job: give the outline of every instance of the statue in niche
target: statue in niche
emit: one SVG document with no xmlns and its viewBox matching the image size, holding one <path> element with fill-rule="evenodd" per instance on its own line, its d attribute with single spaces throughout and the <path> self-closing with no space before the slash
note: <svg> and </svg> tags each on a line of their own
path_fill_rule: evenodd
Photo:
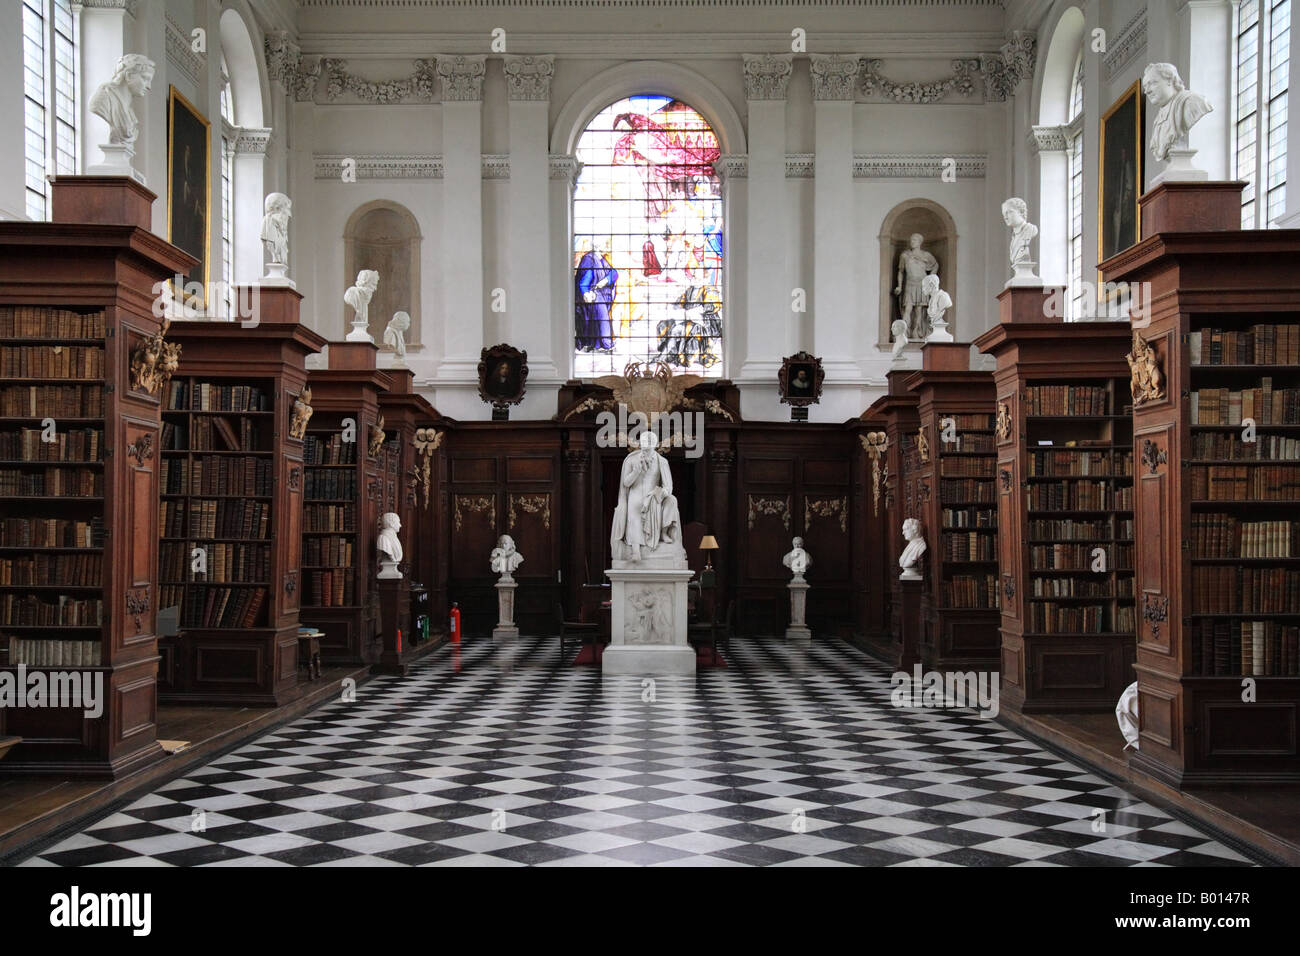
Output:
<svg viewBox="0 0 1300 956">
<path fill-rule="evenodd" d="M 1199 120 L 1213 109 L 1204 96 L 1186 89 L 1176 67 L 1169 63 L 1150 63 L 1145 68 L 1142 81 L 1142 89 L 1150 105 L 1157 110 L 1151 124 L 1150 148 L 1154 157 L 1161 160 L 1169 160 L 1172 151 L 1187 149 L 1189 131 Z"/>
<path fill-rule="evenodd" d="M 355 285 L 346 290 L 344 296 L 345 303 L 353 308 L 355 313 L 351 331 L 347 334 L 346 341 L 374 342 L 368 330 L 368 306 L 378 287 L 379 275 L 377 271 L 364 269 L 358 272 Z"/>
<path fill-rule="evenodd" d="M 513 574 L 524 561 L 523 557 L 517 550 L 511 535 L 504 534 L 498 537 L 497 545 L 490 554 L 490 567 L 492 572 L 501 575 L 500 581 L 513 581 Z"/>
<path fill-rule="evenodd" d="M 264 215 L 261 227 L 260 237 L 264 244 L 271 264 L 288 265 L 289 234 L 289 227 L 291 216 L 291 201 L 287 195 L 279 192 L 271 192 L 264 199 Z"/>
<path fill-rule="evenodd" d="M 673 480 L 667 459 L 657 452 L 657 438 L 649 428 L 640 433 L 638 446 L 627 454 L 621 470 L 619 495 L 611 532 L 611 553 L 615 561 L 639 562 L 650 557 L 684 557 L 677 500 L 672 494 Z"/>
<path fill-rule="evenodd" d="M 140 123 L 132 105 L 132 97 L 143 96 L 150 91 L 155 69 L 154 62 L 141 54 L 127 54 L 118 59 L 111 78 L 99 86 L 91 97 L 89 105 L 92 112 L 103 119 L 110 127 L 110 144 L 132 147 L 138 135 Z"/>
<path fill-rule="evenodd" d="M 928 300 L 923 288 L 923 281 L 927 275 L 938 271 L 938 262 L 934 256 L 921 248 L 925 238 L 919 233 L 913 233 L 909 239 L 909 246 L 899 254 L 894 294 L 898 296 L 901 319 L 906 323 L 908 339 L 913 340 L 924 340 L 930 331 L 926 310 Z"/>
</svg>

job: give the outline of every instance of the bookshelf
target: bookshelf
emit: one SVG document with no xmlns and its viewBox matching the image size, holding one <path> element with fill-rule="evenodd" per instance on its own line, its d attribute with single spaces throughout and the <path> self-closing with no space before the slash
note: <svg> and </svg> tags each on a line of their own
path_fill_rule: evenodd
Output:
<svg viewBox="0 0 1300 956">
<path fill-rule="evenodd" d="M 939 670 L 975 670 L 996 668 L 999 656 L 998 530 L 996 524 L 994 421 L 994 385 L 992 372 L 970 370 L 970 345 L 965 343 L 927 343 L 922 350 L 923 367 L 904 381 L 918 398 L 918 429 L 904 447 L 904 475 L 915 476 L 911 500 L 903 500 L 905 515 L 919 518 L 928 547 L 923 559 L 925 584 L 921 599 L 920 657 L 927 668 Z"/>
<path fill-rule="evenodd" d="M 376 369 L 377 346 L 369 343 L 335 343 L 328 345 L 328 368 L 312 370 L 309 375 L 314 411 L 304 438 L 304 515 L 302 529 L 302 622 L 322 630 L 321 651 L 325 663 L 361 664 L 376 657 L 374 643 L 378 622 L 370 597 L 376 568 L 375 539 L 385 503 L 382 492 L 387 443 L 379 426 L 378 396 L 391 385 L 387 374 Z"/>
<path fill-rule="evenodd" d="M 1127 322 L 1088 322 L 1068 325 L 1044 319 L 1041 309 L 1036 321 L 1004 321 L 977 338 L 975 345 L 996 358 L 998 507 L 1003 707 L 1028 713 L 1110 712 L 1132 679 L 1135 654 L 1132 403 L 1125 355 L 1131 333 Z M 1014 287 L 1002 295 L 1045 299 L 1049 290 Z M 1062 355 L 1061 340 L 1068 333 L 1071 347 Z"/>
<path fill-rule="evenodd" d="M 301 563 L 305 479 L 302 436 L 294 425 L 306 399 L 305 355 L 319 350 L 325 340 L 297 323 L 298 292 L 287 288 L 257 288 L 261 317 L 256 327 L 244 328 L 237 322 L 184 322 L 172 327 L 184 351 L 163 412 L 162 468 L 165 486 L 158 509 L 162 538 L 158 561 L 162 605 L 180 607 L 180 634 L 161 640 L 160 692 L 163 703 L 276 706 L 287 701 L 297 682 L 299 606 L 303 598 Z"/>
<path fill-rule="evenodd" d="M 864 636 L 891 665 L 907 669 L 919 660 L 919 649 L 909 635 L 917 633 L 920 624 L 910 629 L 904 628 L 902 593 L 897 560 L 903 549 L 902 526 L 907 501 L 914 498 L 915 466 L 908 470 L 908 453 L 914 451 L 915 434 L 919 423 L 917 397 L 902 384 L 914 373 L 915 369 L 895 369 L 887 373 L 888 391 L 865 412 L 863 418 L 881 422 L 886 439 L 885 449 L 879 456 L 879 494 L 877 499 L 876 480 L 870 454 L 860 442 L 867 456 L 869 509 L 879 508 L 882 533 L 874 545 L 880 552 L 884 586 L 876 600 L 885 604 L 880 613 L 887 628 L 887 635 L 873 643 L 870 630 Z M 864 437 L 869 429 L 858 433 Z"/>
<path fill-rule="evenodd" d="M 1138 622 L 1137 659 L 1141 742 L 1129 764 L 1177 787 L 1300 780 L 1300 676 L 1296 669 L 1295 636 L 1300 625 L 1300 577 L 1295 548 L 1297 468 L 1293 439 L 1300 436 L 1294 389 L 1300 388 L 1300 272 L 1291 266 L 1300 254 L 1300 230 L 1241 231 L 1226 212 L 1210 231 L 1174 231 L 1182 219 L 1205 212 L 1203 190 L 1239 192 L 1241 184 L 1164 184 L 1144 196 L 1143 241 L 1102 264 L 1106 281 L 1150 282 L 1152 309 L 1129 343 L 1134 393 L 1136 577 Z"/>
<path fill-rule="evenodd" d="M 99 699 L 101 714 L 85 700 L 62 699 L 62 706 L 0 707 L 0 735 L 23 738 L 0 766 L 0 774 L 122 777 L 164 756 L 156 741 L 158 652 L 155 633 L 159 407 L 171 347 L 151 309 L 153 283 L 192 268 L 193 259 L 148 231 L 153 193 L 133 181 L 106 177 L 55 177 L 53 222 L 0 222 L 0 667 L 7 671 L 44 672 L 51 686 L 72 679 Z"/>
</svg>

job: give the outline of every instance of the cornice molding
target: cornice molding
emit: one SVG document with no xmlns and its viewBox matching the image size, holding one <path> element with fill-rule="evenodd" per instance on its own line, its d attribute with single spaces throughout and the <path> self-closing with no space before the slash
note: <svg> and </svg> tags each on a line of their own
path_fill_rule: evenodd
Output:
<svg viewBox="0 0 1300 956">
<path fill-rule="evenodd" d="M 1129 63 L 1147 48 L 1147 13 L 1144 5 L 1128 22 L 1121 30 L 1118 38 L 1103 57 L 1103 66 L 1106 80 L 1111 80 L 1127 67 Z"/>
<path fill-rule="evenodd" d="M 438 55 L 437 60 L 437 73 L 441 80 L 441 97 L 443 102 L 460 101 L 481 101 L 486 55 Z"/>
<path fill-rule="evenodd" d="M 443 159 L 442 155 L 422 154 L 377 154 L 346 157 L 338 154 L 315 154 L 313 158 L 315 180 L 341 180 L 344 158 L 355 160 L 356 180 L 439 180 L 443 178 Z"/>
<path fill-rule="evenodd" d="M 708 9 L 756 8 L 839 7 L 848 9 L 911 6 L 987 8 L 1004 6 L 1004 0 L 297 0 L 298 7 L 307 8 L 434 8 L 457 9 L 512 8 L 544 8 L 565 9 L 588 7 L 662 7 Z"/>
<path fill-rule="evenodd" d="M 193 51 L 190 38 L 170 16 L 165 16 L 166 52 L 168 63 L 174 66 L 197 86 L 205 68 L 205 59 Z"/>
<path fill-rule="evenodd" d="M 955 174 L 958 180 L 985 178 L 987 169 L 987 156 L 982 154 L 962 154 L 954 155 L 932 154 L 858 154 L 853 157 L 853 174 L 855 179 L 900 179 L 939 180 L 946 168 L 949 160 L 955 162 Z"/>
<path fill-rule="evenodd" d="M 787 97 L 788 83 L 792 72 L 793 58 L 792 54 L 743 54 L 743 66 L 745 93 L 747 101 L 784 101 Z"/>
<path fill-rule="evenodd" d="M 785 175 L 787 179 L 813 179 L 815 172 L 815 153 L 793 153 L 785 155 Z"/>
<path fill-rule="evenodd" d="M 80 6 L 87 9 L 121 9 L 133 16 L 136 14 L 137 0 L 79 0 Z"/>
<path fill-rule="evenodd" d="M 511 167 L 509 154 L 483 154 L 481 158 L 482 162 L 482 178 L 486 180 L 506 180 L 510 178 Z"/>
<path fill-rule="evenodd" d="M 509 99 L 513 101 L 534 101 L 549 102 L 551 84 L 554 74 L 554 57 L 549 55 L 504 56 L 504 71 L 507 83 Z"/>
</svg>

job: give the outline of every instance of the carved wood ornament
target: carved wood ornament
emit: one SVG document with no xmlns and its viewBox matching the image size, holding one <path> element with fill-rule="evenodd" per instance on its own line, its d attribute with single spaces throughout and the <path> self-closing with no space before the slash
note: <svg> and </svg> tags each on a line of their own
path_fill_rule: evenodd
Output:
<svg viewBox="0 0 1300 956">
<path fill-rule="evenodd" d="M 133 390 L 140 390 L 153 394 L 164 387 L 178 368 L 181 349 L 180 344 L 164 342 L 164 338 L 169 328 L 170 320 L 166 318 L 156 335 L 144 339 L 131 355 L 131 386 Z"/>
<path fill-rule="evenodd" d="M 881 459 L 888 448 L 888 441 L 887 434 L 883 432 L 870 432 L 864 436 L 859 436 L 862 444 L 872 462 L 873 515 L 878 517 L 881 494 Z"/>
<path fill-rule="evenodd" d="M 368 446 L 368 456 L 371 458 L 378 458 L 386 439 L 385 426 L 385 419 L 382 413 L 378 417 L 378 421 L 371 425 Z"/>
<path fill-rule="evenodd" d="M 1132 350 L 1126 357 L 1131 373 L 1131 390 L 1134 409 L 1146 403 L 1163 399 L 1165 395 L 1162 383 L 1163 375 L 1156 352 L 1146 341 L 1137 330 L 1134 330 Z"/>
<path fill-rule="evenodd" d="M 431 428 L 418 428 L 414 436 L 414 445 L 421 460 L 419 468 L 419 474 L 424 500 L 424 507 L 428 511 L 429 503 L 431 472 L 431 464 L 434 451 L 438 448 L 442 440 L 444 433 Z"/>
<path fill-rule="evenodd" d="M 312 398 L 312 391 L 310 386 L 304 386 L 301 392 L 293 402 L 289 427 L 289 437 L 300 440 L 304 438 L 307 425 L 313 413 L 311 404 Z"/>
<path fill-rule="evenodd" d="M 1012 422 L 1010 408 L 1006 402 L 999 401 L 997 406 L 996 429 L 996 435 L 999 440 L 1006 440 L 1011 436 L 1012 430 Z"/>
</svg>

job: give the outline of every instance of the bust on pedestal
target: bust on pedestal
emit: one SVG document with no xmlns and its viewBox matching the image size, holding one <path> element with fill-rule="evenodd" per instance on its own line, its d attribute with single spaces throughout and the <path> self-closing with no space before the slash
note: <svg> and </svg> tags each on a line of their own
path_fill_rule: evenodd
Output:
<svg viewBox="0 0 1300 956">
<path fill-rule="evenodd" d="M 919 569 L 921 558 L 927 550 L 927 545 L 922 535 L 920 520 L 913 518 L 908 518 L 903 523 L 902 532 L 907 544 L 898 561 L 901 571 L 899 580 L 921 580 Z"/>
<path fill-rule="evenodd" d="M 785 635 L 788 640 L 809 640 L 812 633 L 805 623 L 808 585 L 803 575 L 813 562 L 811 557 L 803 547 L 803 539 L 795 536 L 792 541 L 792 550 L 783 557 L 782 563 L 794 573 L 788 585 L 791 610 L 791 619 Z"/>
<path fill-rule="evenodd" d="M 525 559 L 518 552 L 511 535 L 501 535 L 490 556 L 490 565 L 492 572 L 501 575 L 495 586 L 498 594 L 499 620 L 492 633 L 493 641 L 506 641 L 518 638 L 519 630 L 513 619 L 516 583 L 513 577 L 513 573 Z"/>
<path fill-rule="evenodd" d="M 273 191 L 264 198 L 264 214 L 260 234 L 268 259 L 266 275 L 258 283 L 264 286 L 285 286 L 296 289 L 296 284 L 288 276 L 289 246 L 289 230 L 291 215 L 291 201 L 287 195 Z"/>
<path fill-rule="evenodd" d="M 99 164 L 88 166 L 85 171 L 87 175 L 125 176 L 144 184 L 144 176 L 133 168 L 134 145 L 139 132 L 139 122 L 132 103 L 133 97 L 141 97 L 150 91 L 155 69 L 154 62 L 141 54 L 126 54 L 118 59 L 110 79 L 100 84 L 92 95 L 89 104 L 90 111 L 105 121 L 109 127 L 109 142 L 99 146 L 104 160 Z"/>
<path fill-rule="evenodd" d="M 377 576 L 380 580 L 402 579 L 402 574 L 396 567 L 403 557 L 403 549 L 397 534 L 401 529 L 400 517 L 390 511 L 382 516 L 380 530 L 377 541 L 377 549 L 380 555 L 381 570 Z"/>
<path fill-rule="evenodd" d="M 692 576 L 681 539 L 681 523 L 667 459 L 658 453 L 656 436 L 649 429 L 641 431 L 638 444 L 626 457 L 621 468 L 618 501 L 611 532 L 612 567 L 606 573 L 611 582 L 611 644 L 602 657 L 603 671 L 612 674 L 690 675 L 696 670 L 696 655 L 687 642 L 687 583 Z"/>
</svg>

